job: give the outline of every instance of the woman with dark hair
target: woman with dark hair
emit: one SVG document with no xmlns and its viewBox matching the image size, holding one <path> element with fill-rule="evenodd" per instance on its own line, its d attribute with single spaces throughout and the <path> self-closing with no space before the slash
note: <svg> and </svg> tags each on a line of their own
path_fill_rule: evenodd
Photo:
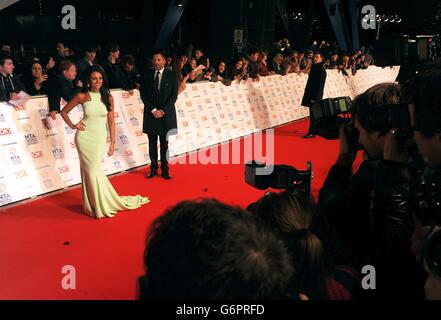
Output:
<svg viewBox="0 0 441 320">
<path fill-rule="evenodd" d="M 171 71 L 173 71 L 174 66 L 175 68 L 175 63 L 177 59 L 176 57 L 168 56 L 167 55 L 165 68 Z"/>
<path fill-rule="evenodd" d="M 184 77 L 188 75 L 191 71 L 193 69 L 189 61 L 188 56 L 184 53 L 182 53 L 177 60 L 177 65 L 181 71 L 182 77 Z"/>
<path fill-rule="evenodd" d="M 243 79 L 244 75 L 244 63 L 242 59 L 243 58 L 236 58 L 228 70 L 227 74 L 227 78 L 231 80 L 232 81 L 238 80 L 239 81 Z"/>
<path fill-rule="evenodd" d="M 85 213 L 98 219 L 106 217 L 113 217 L 119 210 L 135 209 L 148 202 L 149 198 L 138 196 L 119 196 L 104 173 L 101 167 L 102 156 L 105 150 L 107 133 L 106 128 L 107 123 L 110 135 L 110 145 L 107 153 L 109 157 L 114 154 L 115 140 L 114 102 L 109 90 L 104 70 L 99 66 L 94 65 L 86 68 L 83 90 L 74 97 L 61 111 L 61 115 L 65 121 L 72 129 L 76 129 L 75 141 L 79 155 L 82 183 L 83 206 Z M 67 114 L 79 104 L 83 105 L 83 119 L 74 125 Z"/>
<path fill-rule="evenodd" d="M 224 85 L 228 86 L 231 85 L 231 80 L 229 77 L 228 72 L 227 65 L 225 60 L 220 60 L 218 66 L 217 65 L 217 69 L 214 70 L 212 77 L 212 81 L 221 81 Z"/>
<path fill-rule="evenodd" d="M 29 95 L 33 96 L 40 95 L 44 95 L 48 94 L 48 76 L 46 72 L 44 72 L 41 63 L 38 61 L 33 61 L 27 73 L 23 78 L 23 84 L 25 85 L 26 91 Z"/>
<path fill-rule="evenodd" d="M 257 217 L 263 224 L 279 233 L 292 251 L 295 270 L 295 275 L 293 279 L 293 286 L 312 300 L 322 299 L 337 300 L 346 300 L 351 298 L 357 279 L 356 273 L 350 268 L 333 266 L 325 252 L 321 241 L 317 235 L 311 231 L 316 219 L 314 205 L 305 195 L 299 192 L 285 191 L 280 193 L 269 193 L 249 208 L 253 215 Z"/>
<path fill-rule="evenodd" d="M 225 81 L 223 80 L 227 77 L 226 74 L 226 70 L 227 66 L 225 61 L 224 60 L 220 60 L 217 70 L 215 72 L 219 81 Z"/>
<path fill-rule="evenodd" d="M 183 92 L 186 88 L 186 83 L 190 76 L 190 74 L 189 73 L 185 73 L 184 70 L 186 62 L 185 58 L 181 57 L 178 59 L 174 59 L 173 62 L 173 66 L 171 70 L 175 71 L 177 78 L 179 86 L 178 87 L 178 95 Z"/>
</svg>

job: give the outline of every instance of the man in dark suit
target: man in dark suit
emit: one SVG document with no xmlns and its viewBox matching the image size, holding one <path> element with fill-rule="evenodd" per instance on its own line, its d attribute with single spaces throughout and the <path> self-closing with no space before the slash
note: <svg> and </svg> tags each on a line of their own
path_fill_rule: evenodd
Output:
<svg viewBox="0 0 441 320">
<path fill-rule="evenodd" d="M 79 80 L 82 80 L 82 78 L 86 69 L 91 66 L 95 64 L 95 60 L 97 51 L 97 48 L 93 46 L 89 46 L 85 51 L 84 58 L 81 59 L 77 61 L 76 65 L 77 69 L 77 75 Z"/>
<path fill-rule="evenodd" d="M 311 138 L 315 137 L 315 124 L 314 117 L 311 106 L 316 102 L 323 100 L 323 93 L 327 74 L 325 69 L 323 65 L 323 55 L 318 52 L 314 54 L 313 59 L 314 64 L 312 65 L 302 101 L 302 106 L 309 107 L 310 111 L 310 124 L 308 132 L 303 138 Z"/>
<path fill-rule="evenodd" d="M 65 60 L 60 62 L 59 67 L 59 73 L 50 81 L 48 90 L 49 112 L 50 117 L 55 120 L 56 118 L 56 114 L 60 112 L 60 99 L 62 98 L 67 102 L 73 99 L 76 94 L 81 91 L 82 84 L 81 81 L 75 82 L 77 75 L 76 67 L 74 63 L 69 60 Z"/>
<path fill-rule="evenodd" d="M 105 59 L 99 63 L 106 73 L 108 80 L 110 89 L 120 88 L 122 87 L 121 82 L 121 76 L 122 72 L 119 64 L 120 50 L 119 45 L 112 43 L 107 45 L 105 49 Z"/>
<path fill-rule="evenodd" d="M 122 58 L 121 65 L 122 69 L 121 78 L 121 87 L 123 90 L 130 91 L 136 89 L 140 90 L 141 80 L 141 76 L 137 69 L 135 65 L 135 58 L 131 55 L 126 55 Z"/>
<path fill-rule="evenodd" d="M 153 61 L 154 69 L 146 72 L 144 81 L 141 90 L 141 96 L 144 106 L 143 132 L 148 135 L 149 143 L 149 154 L 151 162 L 150 172 L 145 178 L 152 178 L 156 176 L 158 171 L 158 162 L 157 141 L 159 135 L 160 143 L 161 165 L 162 176 L 168 180 L 172 178 L 169 174 L 168 159 L 168 136 L 173 135 L 177 133 L 177 122 L 175 106 L 178 93 L 178 83 L 176 73 L 172 71 L 165 69 L 166 59 L 165 55 L 158 51 L 153 54 Z"/>
</svg>

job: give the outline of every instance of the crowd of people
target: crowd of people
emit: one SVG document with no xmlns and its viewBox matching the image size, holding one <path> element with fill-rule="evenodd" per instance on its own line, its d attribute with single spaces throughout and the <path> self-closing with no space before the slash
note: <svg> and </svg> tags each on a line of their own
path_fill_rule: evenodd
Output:
<svg viewBox="0 0 441 320">
<path fill-rule="evenodd" d="M 78 59 L 69 48 L 60 42 L 56 47 L 56 52 L 43 58 L 37 55 L 33 55 L 25 58 L 26 62 L 17 66 L 18 72 L 14 72 L 16 67 L 12 58 L 12 49 L 10 44 L 2 44 L 0 54 L 0 72 L 2 80 L 0 86 L 0 101 L 14 100 L 20 91 L 24 91 L 32 96 L 39 95 L 48 95 L 51 115 L 59 111 L 60 97 L 68 102 L 83 86 L 85 71 L 89 66 L 98 65 L 104 70 L 109 82 L 109 88 L 121 88 L 128 91 L 140 88 L 141 76 L 137 69 L 134 56 L 129 54 L 120 57 L 120 50 L 118 44 L 109 44 L 102 52 L 102 59 L 97 59 L 98 47 L 90 46 L 85 48 L 83 57 Z"/>
<path fill-rule="evenodd" d="M 56 101 L 61 97 L 67 101 L 82 87 L 82 78 L 87 67 L 96 64 L 101 66 L 107 75 L 110 88 L 121 88 L 128 91 L 141 88 L 143 74 L 152 67 L 149 60 L 145 66 L 138 62 L 132 54 L 121 55 L 120 47 L 113 43 L 107 45 L 101 50 L 95 46 L 89 46 L 84 48 L 82 56 L 77 56 L 76 51 L 61 41 L 57 44 L 53 54 L 33 54 L 22 58 L 22 62 L 18 63 L 12 59 L 13 47 L 7 42 L 1 44 L 0 72 L 1 76 L 0 91 L 0 101 L 6 101 L 16 98 L 16 94 L 23 90 L 30 95 L 49 95 L 51 111 L 58 110 Z M 193 48 L 193 46 L 179 50 L 168 50 L 166 68 L 177 73 L 179 84 L 179 92 L 183 91 L 188 83 L 193 83 L 199 81 L 219 81 L 228 86 L 231 82 L 252 79 L 257 82 L 262 77 L 275 74 L 284 75 L 291 73 L 304 73 L 309 74 L 312 66 L 314 53 L 319 52 L 323 53 L 323 66 L 328 69 L 339 69 L 345 76 L 349 73 L 355 74 L 357 70 L 366 68 L 374 63 L 370 49 L 362 48 L 350 54 L 342 53 L 336 45 L 331 46 L 328 42 L 322 42 L 318 47 L 317 42 L 313 42 L 309 50 L 302 52 L 291 49 L 287 39 L 275 43 L 271 51 L 259 49 L 251 49 L 247 54 L 235 56 L 232 60 L 228 58 L 212 61 L 202 48 Z"/>
<path fill-rule="evenodd" d="M 202 49 L 196 49 L 193 57 L 189 58 L 188 53 L 183 53 L 177 58 L 169 57 L 169 68 L 177 71 L 178 77 L 181 81 L 181 90 L 185 88 L 185 83 L 192 83 L 198 81 L 222 81 L 226 86 L 233 81 L 238 81 L 250 79 L 258 81 L 260 77 L 277 74 L 284 76 L 290 73 L 302 73 L 309 74 L 313 64 L 313 57 L 315 53 L 320 52 L 323 57 L 323 66 L 327 69 L 337 69 L 347 76 L 349 72 L 354 75 L 359 69 L 367 69 L 370 65 L 374 65 L 374 60 L 372 54 L 372 48 L 367 49 L 364 47 L 351 53 L 342 53 L 336 44 L 331 46 L 329 42 L 324 41 L 319 45 L 314 41 L 310 49 L 304 52 L 292 49 L 287 38 L 275 43 L 271 52 L 264 50 L 255 48 L 250 50 L 249 54 L 237 57 L 228 63 L 227 60 L 221 60 L 213 66 L 209 58 L 205 54 Z M 202 65 L 203 69 L 197 68 Z"/>
</svg>

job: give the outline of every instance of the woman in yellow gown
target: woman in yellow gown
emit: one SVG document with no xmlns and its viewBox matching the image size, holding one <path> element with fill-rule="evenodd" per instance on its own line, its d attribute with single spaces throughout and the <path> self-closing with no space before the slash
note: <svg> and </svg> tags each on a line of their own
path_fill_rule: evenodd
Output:
<svg viewBox="0 0 441 320">
<path fill-rule="evenodd" d="M 76 129 L 75 141 L 79 155 L 81 172 L 82 184 L 83 207 L 86 214 L 96 218 L 113 217 L 118 211 L 138 208 L 150 200 L 141 196 L 119 196 L 114 189 L 101 167 L 101 163 L 105 150 L 107 133 L 106 122 L 109 128 L 111 142 L 107 155 L 112 156 L 114 152 L 115 142 L 114 103 L 108 88 L 104 70 L 98 66 L 91 66 L 86 71 L 86 76 L 83 82 L 83 90 L 74 97 L 61 111 L 61 115 L 64 120 L 72 129 Z M 67 114 L 79 104 L 83 105 L 83 119 L 74 125 Z"/>
</svg>

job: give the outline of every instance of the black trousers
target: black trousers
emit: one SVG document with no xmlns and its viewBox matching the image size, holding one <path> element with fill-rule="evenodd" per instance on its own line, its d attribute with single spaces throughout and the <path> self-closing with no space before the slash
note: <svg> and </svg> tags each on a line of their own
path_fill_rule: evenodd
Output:
<svg viewBox="0 0 441 320">
<path fill-rule="evenodd" d="M 158 136 L 159 136 L 160 144 L 161 166 L 161 170 L 165 170 L 164 169 L 168 170 L 168 142 L 167 137 L 166 135 L 150 135 L 149 133 L 148 137 L 149 141 L 149 155 L 151 162 L 151 169 L 154 170 L 158 170 L 158 157 L 157 146 Z"/>
<path fill-rule="evenodd" d="M 312 134 L 315 135 L 316 133 L 316 129 L 315 120 L 313 114 L 313 110 L 310 106 L 309 108 L 310 116 L 310 123 L 308 131 L 308 134 Z"/>
</svg>

